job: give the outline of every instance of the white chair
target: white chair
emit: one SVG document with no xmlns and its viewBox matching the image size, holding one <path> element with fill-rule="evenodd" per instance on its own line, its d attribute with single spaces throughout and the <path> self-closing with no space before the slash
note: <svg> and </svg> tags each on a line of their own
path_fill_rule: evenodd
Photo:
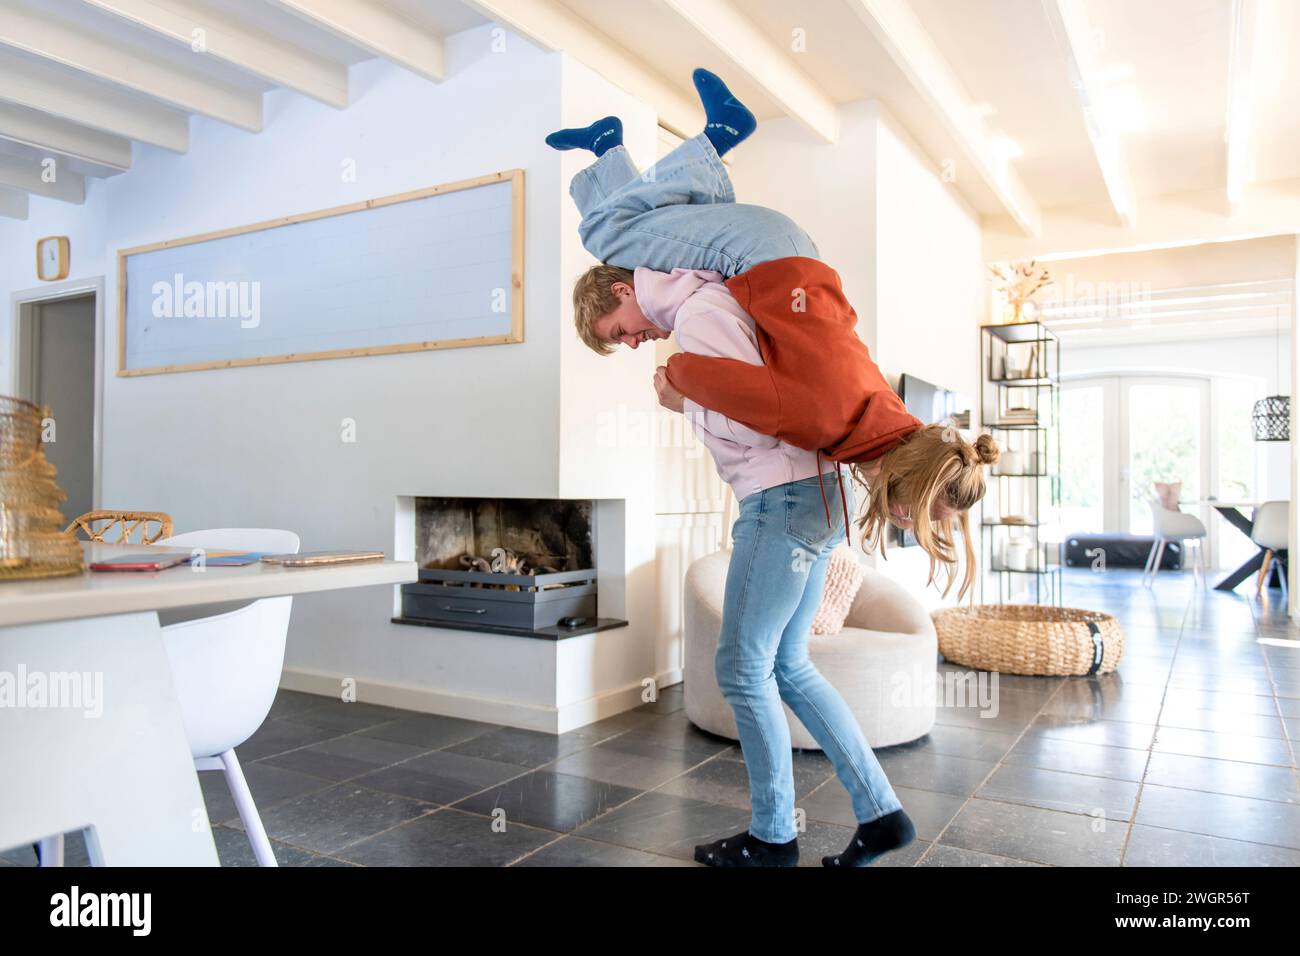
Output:
<svg viewBox="0 0 1300 956">
<path fill-rule="evenodd" d="M 223 613 L 163 625 L 163 635 L 186 731 L 197 770 L 222 770 L 259 866 L 278 865 L 234 750 L 263 724 L 278 691 L 293 597 L 282 596 L 259 600 Z M 286 530 L 236 528 L 188 532 L 157 541 L 159 545 L 202 548 L 206 551 L 237 550 L 295 554 L 301 545 L 298 535 Z"/>
<path fill-rule="evenodd" d="M 1152 513 L 1154 539 L 1144 570 L 1142 582 L 1144 586 L 1152 586 L 1159 568 L 1168 541 L 1178 541 L 1182 548 L 1185 562 L 1189 560 L 1190 555 L 1187 542 L 1195 542 L 1195 561 L 1192 565 L 1195 584 L 1204 586 L 1206 563 L 1204 548 L 1207 532 L 1205 525 L 1198 517 L 1184 512 L 1165 509 L 1157 498 L 1149 498 L 1148 502 Z"/>
<path fill-rule="evenodd" d="M 262 725 L 278 691 L 293 597 L 279 596 L 238 605 L 215 605 L 199 609 L 209 614 L 191 618 L 194 609 L 178 612 L 160 612 L 162 631 L 185 729 L 197 770 L 222 770 L 259 865 L 273 867 L 278 865 L 234 750 Z M 251 551 L 273 553 L 296 553 L 301 545 L 297 534 L 284 530 L 235 528 L 188 532 L 153 542 L 160 546 L 201 548 L 205 551 Z M 39 841 L 41 866 L 62 866 L 63 839 L 61 835 Z M 219 569 L 194 573 L 222 573 Z"/>
<path fill-rule="evenodd" d="M 1290 506 L 1288 501 L 1270 501 L 1262 503 L 1255 509 L 1250 537 L 1265 553 L 1257 581 L 1257 595 L 1261 594 L 1272 564 L 1278 552 L 1285 552 L 1288 547 L 1288 529 L 1290 513 Z M 1284 599 L 1288 597 L 1285 562 L 1278 561 L 1278 570 Z"/>
</svg>

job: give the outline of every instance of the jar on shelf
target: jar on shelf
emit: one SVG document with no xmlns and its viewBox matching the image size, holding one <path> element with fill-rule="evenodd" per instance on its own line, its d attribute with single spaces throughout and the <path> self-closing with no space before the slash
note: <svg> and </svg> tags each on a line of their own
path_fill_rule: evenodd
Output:
<svg viewBox="0 0 1300 956">
<path fill-rule="evenodd" d="M 1009 537 L 1004 546 L 1004 566 L 1010 570 L 1021 571 L 1027 570 L 1030 545 L 1027 539 L 1022 535 L 1014 535 Z"/>
</svg>

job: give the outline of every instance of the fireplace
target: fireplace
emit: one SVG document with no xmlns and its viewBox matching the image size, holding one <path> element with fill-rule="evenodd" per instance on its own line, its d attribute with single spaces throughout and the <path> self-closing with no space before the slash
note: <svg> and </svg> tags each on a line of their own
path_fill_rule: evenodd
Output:
<svg viewBox="0 0 1300 956">
<path fill-rule="evenodd" d="M 594 501 L 559 499 L 415 497 L 409 512 L 414 525 L 414 556 L 419 566 L 419 582 L 401 586 L 400 611 L 392 620 L 399 623 L 518 635 L 552 640 L 626 625 L 624 620 L 597 617 L 597 571 L 594 556 Z"/>
</svg>

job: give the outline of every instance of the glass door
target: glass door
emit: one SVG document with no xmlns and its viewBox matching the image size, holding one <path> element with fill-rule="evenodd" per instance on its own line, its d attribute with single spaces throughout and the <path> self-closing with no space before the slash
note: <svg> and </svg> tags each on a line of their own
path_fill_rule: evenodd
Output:
<svg viewBox="0 0 1300 956">
<path fill-rule="evenodd" d="M 1204 500 L 1211 494 L 1225 500 L 1253 500 L 1263 485 L 1261 452 L 1250 436 L 1250 415 L 1254 400 L 1264 394 L 1265 382 L 1251 378 L 1224 376 L 1111 374 L 1075 378 L 1063 383 L 1061 395 L 1061 511 L 1064 533 L 1152 533 L 1150 500 L 1156 482 L 1181 482 L 1180 501 Z M 1183 505 L 1182 510 L 1197 515 L 1208 526 L 1207 555 L 1212 566 L 1235 567 L 1255 552 L 1246 536 L 1221 532 L 1222 524 L 1207 505 Z"/>
<path fill-rule="evenodd" d="M 1098 534 L 1119 529 L 1119 445 L 1115 426 L 1120 379 L 1113 377 L 1096 377 L 1063 384 L 1060 398 L 1061 416 L 1061 528 L 1064 533 Z"/>
<path fill-rule="evenodd" d="M 1209 383 L 1205 379 L 1185 377 L 1125 377 L 1121 379 L 1119 433 L 1121 443 L 1120 500 L 1126 503 L 1121 529 L 1136 534 L 1150 534 L 1153 530 L 1149 499 L 1155 495 L 1154 482 L 1181 483 L 1180 501 L 1204 500 L 1210 481 L 1209 458 Z M 1202 516 L 1206 506 L 1185 506 L 1182 510 Z"/>
</svg>

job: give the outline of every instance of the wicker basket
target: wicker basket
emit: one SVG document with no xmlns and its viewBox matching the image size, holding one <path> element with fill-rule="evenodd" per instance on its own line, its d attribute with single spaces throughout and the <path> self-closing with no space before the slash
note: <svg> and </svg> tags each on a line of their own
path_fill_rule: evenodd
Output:
<svg viewBox="0 0 1300 956">
<path fill-rule="evenodd" d="M 949 608 L 933 613 L 940 653 L 951 662 L 977 669 L 1012 674 L 1050 676 L 1081 676 L 1113 672 L 1123 655 L 1124 635 L 1118 620 L 1108 614 L 1088 610 L 1035 605 L 1004 604 Z"/>
<path fill-rule="evenodd" d="M 0 396 L 0 581 L 78 574 L 85 568 L 82 547 L 63 529 L 64 520 L 58 505 L 67 497 L 55 480 L 55 468 L 45 459 L 42 441 L 43 420 L 49 416 L 48 410 L 19 399 Z"/>
</svg>

